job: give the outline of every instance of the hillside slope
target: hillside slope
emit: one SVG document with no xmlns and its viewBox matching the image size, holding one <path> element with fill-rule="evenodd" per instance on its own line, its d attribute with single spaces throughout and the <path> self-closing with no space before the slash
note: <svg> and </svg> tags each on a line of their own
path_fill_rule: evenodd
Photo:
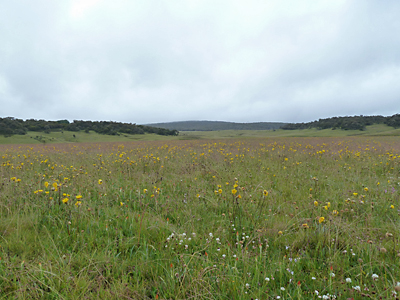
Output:
<svg viewBox="0 0 400 300">
<path fill-rule="evenodd" d="M 219 121 L 182 121 L 178 122 L 158 123 L 146 124 L 143 125 L 148 126 L 162 128 L 171 130 L 186 131 L 206 131 L 229 130 L 269 130 L 278 129 L 282 126 L 286 125 L 288 123 L 276 122 L 263 122 L 243 123 L 239 123 Z"/>
</svg>

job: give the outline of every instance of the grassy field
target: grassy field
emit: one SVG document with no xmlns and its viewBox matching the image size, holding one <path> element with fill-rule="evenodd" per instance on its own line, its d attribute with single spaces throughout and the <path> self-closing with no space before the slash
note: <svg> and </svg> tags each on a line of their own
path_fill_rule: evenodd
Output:
<svg viewBox="0 0 400 300">
<path fill-rule="evenodd" d="M 104 135 L 93 132 L 86 133 L 82 131 L 76 132 L 66 131 L 64 132 L 52 132 L 48 133 L 38 132 L 29 132 L 25 135 L 15 135 L 8 137 L 0 136 L 0 144 L 42 144 L 65 143 L 84 143 L 88 142 L 92 143 L 97 142 L 120 142 L 135 141 L 158 140 L 170 140 L 178 137 L 164 136 L 153 134 L 144 134 L 132 135 L 128 134 L 114 135 Z"/>
<path fill-rule="evenodd" d="M 395 129 L 383 124 L 368 125 L 365 131 L 353 130 L 337 130 L 327 129 L 321 130 L 315 129 L 293 130 L 251 130 L 232 130 L 210 131 L 188 131 L 180 132 L 180 138 L 185 139 L 216 138 L 214 139 L 223 138 L 234 138 L 257 137 L 335 137 L 358 136 L 400 136 L 400 129 Z"/>
<path fill-rule="evenodd" d="M 217 139 L 181 140 L 179 135 L 176 140 L 156 141 L 134 141 L 21 145 L 0 145 L 0 299 L 335 299 L 394 299 L 400 291 L 399 216 L 400 209 L 399 190 L 400 142 L 397 137 L 256 137 Z M 84 132 L 75 137 L 80 140 Z"/>
<path fill-rule="evenodd" d="M 11 137 L 0 136 L 0 144 L 42 144 L 65 143 L 106 142 L 120 142 L 162 140 L 160 141 L 181 140 L 214 139 L 241 138 L 272 137 L 335 137 L 358 136 L 400 136 L 400 129 L 395 129 L 383 124 L 376 124 L 367 127 L 366 131 L 352 130 L 334 130 L 330 129 L 320 130 L 315 129 L 297 130 L 231 130 L 209 131 L 182 131 L 179 136 L 164 136 L 153 134 L 132 135 L 128 134 L 114 135 L 116 136 L 98 134 L 92 131 L 86 133 L 82 131 L 78 132 L 52 132 L 48 134 L 41 132 L 29 132 L 25 135 L 15 135 Z"/>
</svg>

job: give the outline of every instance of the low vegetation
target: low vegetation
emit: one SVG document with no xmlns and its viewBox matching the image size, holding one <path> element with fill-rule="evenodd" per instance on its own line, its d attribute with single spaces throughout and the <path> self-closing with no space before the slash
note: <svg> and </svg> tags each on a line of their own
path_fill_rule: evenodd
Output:
<svg viewBox="0 0 400 300">
<path fill-rule="evenodd" d="M 145 141 L 110 143 L 78 143 L 43 145 L 0 145 L 0 297 L 6 299 L 356 299 L 367 297 L 374 299 L 393 298 L 400 292 L 399 217 L 399 180 L 400 142 L 392 137 L 341 137 L 297 138 L 249 138 L 245 139 Z"/>
<path fill-rule="evenodd" d="M 182 121 L 180 122 L 156 123 L 150 124 L 146 124 L 149 126 L 158 127 L 167 129 L 171 130 L 186 131 L 207 131 L 230 130 L 275 130 L 280 128 L 288 123 L 276 122 L 262 122 L 240 123 L 231 122 L 215 121 Z"/>
<path fill-rule="evenodd" d="M 319 130 L 328 129 L 352 131 L 355 130 L 363 131 L 367 129 L 367 126 L 384 124 L 393 128 L 400 128 L 400 114 L 397 114 L 385 117 L 380 115 L 374 116 L 350 116 L 326 118 L 304 123 L 261 122 L 245 123 L 224 122 L 218 121 L 189 121 L 179 122 L 161 123 L 147 124 L 150 126 L 159 127 L 172 130 L 187 131 L 208 131 L 231 130 L 278 130 L 276 129 L 291 130 L 318 129 Z"/>
<path fill-rule="evenodd" d="M 208 131 L 182 131 L 176 136 L 169 136 L 154 134 L 129 134 L 109 135 L 99 134 L 93 131 L 86 132 L 82 131 L 73 132 L 67 131 L 56 131 L 46 134 L 42 132 L 29 131 L 24 135 L 14 135 L 10 137 L 0 136 L 0 144 L 48 144 L 71 143 L 100 142 L 118 142 L 162 140 L 164 141 L 179 140 L 221 139 L 242 138 L 242 139 L 255 138 L 278 137 L 335 137 L 358 136 L 400 136 L 400 128 L 397 129 L 383 124 L 368 125 L 364 131 L 354 130 L 343 130 L 321 129 L 312 128 L 308 129 L 288 130 L 278 129 L 280 130 L 230 130 Z"/>
<path fill-rule="evenodd" d="M 52 132 L 62 132 L 66 131 L 71 132 L 76 132 L 83 131 L 87 133 L 93 131 L 99 134 L 118 136 L 122 134 L 141 134 L 150 133 L 167 136 L 170 135 L 178 135 L 178 131 L 141 125 L 108 121 L 88 121 L 74 120 L 72 123 L 67 120 L 49 121 L 32 119 L 24 120 L 11 117 L 0 118 L 0 134 L 6 137 L 10 137 L 14 135 L 24 135 L 30 132 L 34 132 L 48 134 Z"/>
<path fill-rule="evenodd" d="M 385 124 L 392 127 L 396 128 L 400 128 L 400 114 L 396 114 L 391 116 L 386 117 L 382 116 L 362 116 L 364 115 L 356 116 L 336 117 L 321 119 L 312 122 L 304 123 L 291 123 L 283 125 L 281 128 L 285 130 L 289 130 L 308 129 L 313 128 L 320 129 L 324 129 L 357 130 L 365 131 L 367 126 L 377 124 Z"/>
</svg>

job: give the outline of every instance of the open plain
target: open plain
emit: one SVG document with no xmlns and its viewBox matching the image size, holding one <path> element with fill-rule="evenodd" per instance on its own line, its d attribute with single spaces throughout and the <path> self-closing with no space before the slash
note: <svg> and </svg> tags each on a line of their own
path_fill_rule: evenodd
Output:
<svg viewBox="0 0 400 300">
<path fill-rule="evenodd" d="M 359 299 L 364 296 L 374 299 L 393 298 L 400 293 L 399 200 L 400 141 L 395 137 L 369 136 L 343 137 L 258 137 L 216 139 L 137 141 L 19 145 L 0 145 L 0 297 L 4 299 L 291 299 Z"/>
</svg>

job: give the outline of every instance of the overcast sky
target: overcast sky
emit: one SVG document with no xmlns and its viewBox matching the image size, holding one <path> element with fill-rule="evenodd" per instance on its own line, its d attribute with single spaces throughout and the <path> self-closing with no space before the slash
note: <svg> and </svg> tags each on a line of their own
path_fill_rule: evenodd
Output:
<svg viewBox="0 0 400 300">
<path fill-rule="evenodd" d="M 307 122 L 320 118 L 351 115 L 392 115 L 400 112 L 400 0 L 375 1 L 369 0 L 344 1 L 292 0 L 171 0 L 165 1 L 137 0 L 0 0 L 0 117 L 10 116 L 23 119 L 109 120 L 142 124 L 147 123 L 192 120 L 212 120 L 242 122 L 276 121 L 289 122 Z"/>
</svg>

